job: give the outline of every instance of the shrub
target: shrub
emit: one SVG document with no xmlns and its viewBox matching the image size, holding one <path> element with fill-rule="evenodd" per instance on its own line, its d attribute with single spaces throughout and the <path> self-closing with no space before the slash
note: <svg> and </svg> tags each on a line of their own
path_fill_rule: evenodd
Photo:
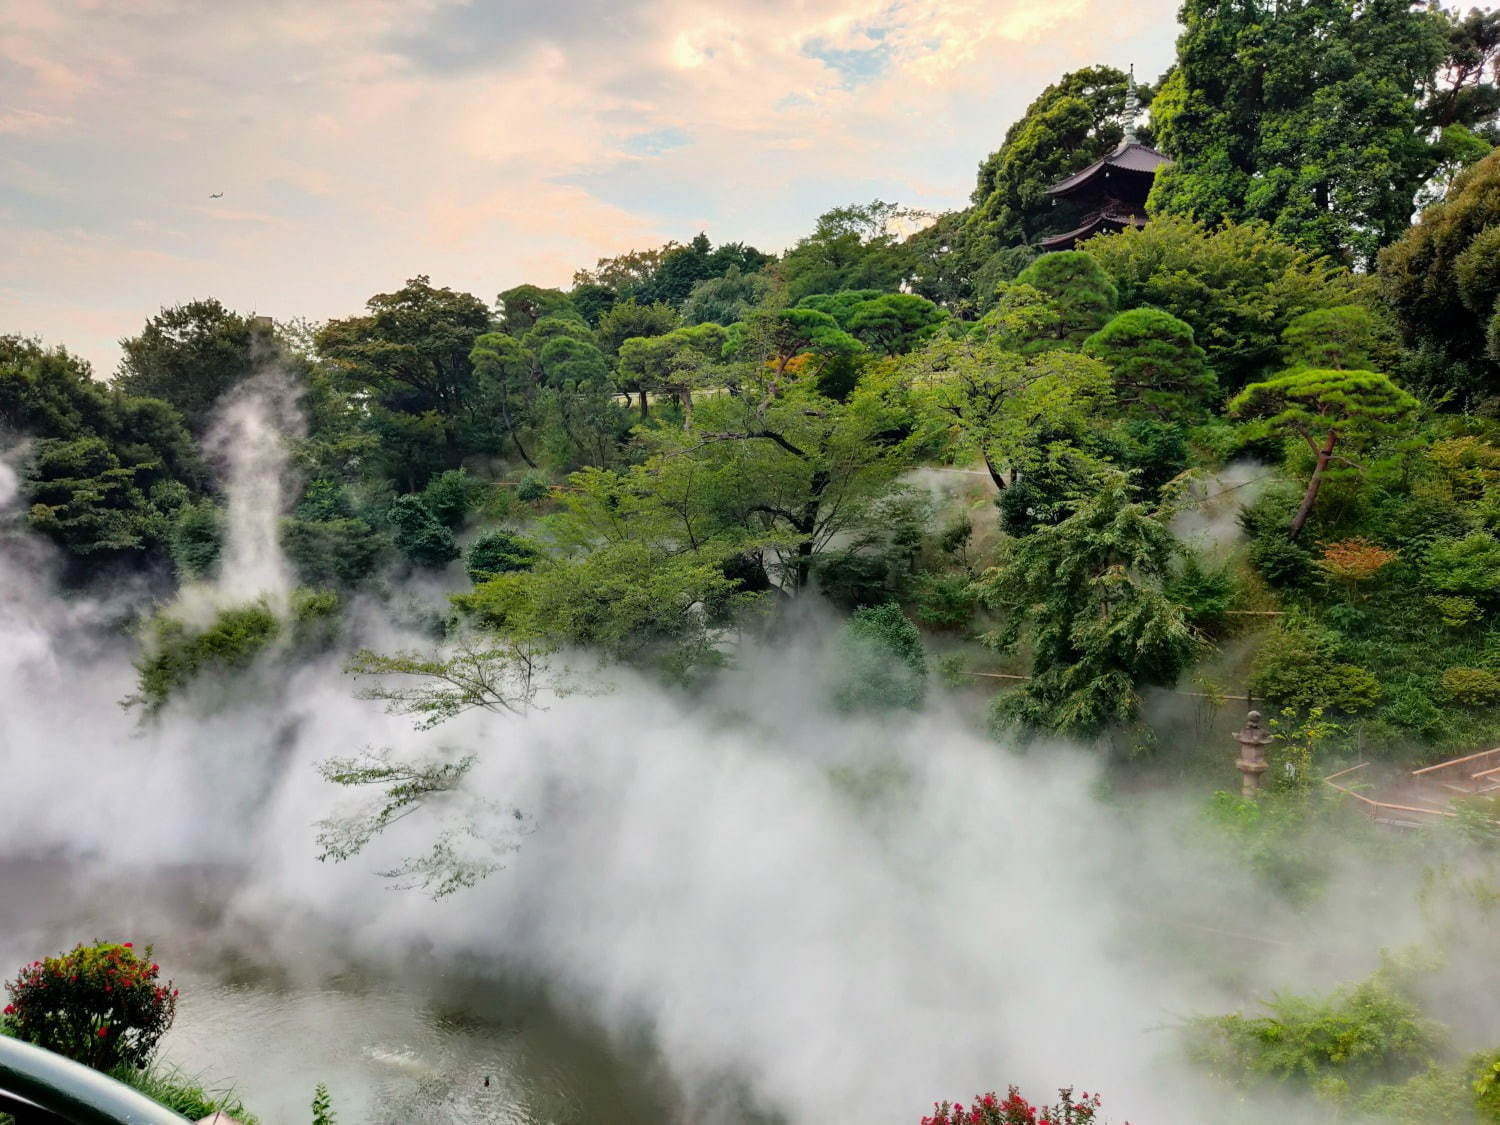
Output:
<svg viewBox="0 0 1500 1125">
<path fill-rule="evenodd" d="M 230 670 L 246 667 L 280 633 L 280 625 L 275 616 L 263 603 L 224 610 L 206 630 L 194 633 L 183 623 L 172 618 L 158 617 L 149 625 L 146 640 L 148 655 L 137 663 L 139 694 L 130 701 L 144 703 L 148 712 L 157 712 L 172 694 L 208 668 Z"/>
<path fill-rule="evenodd" d="M 927 572 L 918 576 L 915 591 L 915 612 L 918 619 L 929 627 L 944 629 L 957 629 L 966 624 L 972 617 L 977 606 L 977 599 L 972 589 L 972 581 L 967 574 Z"/>
<path fill-rule="evenodd" d="M 281 544 L 300 581 L 313 586 L 355 586 L 371 575 L 379 563 L 381 554 L 389 545 L 388 539 L 362 520 L 354 518 L 315 520 L 288 518 L 281 523 Z"/>
<path fill-rule="evenodd" d="M 550 489 L 546 478 L 539 473 L 532 471 L 524 473 L 515 487 L 515 494 L 517 499 L 524 503 L 532 504 L 541 501 L 549 494 Z"/>
<path fill-rule="evenodd" d="M 1459 596 L 1439 596 L 1428 597 L 1428 604 L 1434 609 L 1445 626 L 1456 629 L 1463 628 L 1477 620 L 1481 615 L 1480 607 L 1473 599 Z"/>
<path fill-rule="evenodd" d="M 131 944 L 101 943 L 78 945 L 70 952 L 30 963 L 5 985 L 11 1001 L 3 1011 L 15 1036 L 100 1070 L 121 1066 L 145 1067 L 175 1015 L 177 991 L 170 984 L 158 984 L 159 966 L 150 960 L 150 947 L 139 957 Z"/>
<path fill-rule="evenodd" d="M 1486 532 L 1474 532 L 1462 538 L 1441 540 L 1428 549 L 1423 575 L 1433 588 L 1442 593 L 1473 597 L 1479 599 L 1500 595 L 1500 542 Z"/>
<path fill-rule="evenodd" d="M 1472 1087 L 1475 1097 L 1475 1106 L 1482 1120 L 1488 1122 L 1500 1122 L 1500 1052 L 1475 1057 L 1470 1064 L 1470 1073 L 1472 1077 Z"/>
<path fill-rule="evenodd" d="M 482 535 L 470 545 L 465 562 L 466 571 L 472 582 L 477 584 L 502 573 L 530 569 L 536 559 L 537 551 L 519 537 L 505 530 L 495 530 Z"/>
<path fill-rule="evenodd" d="M 1398 558 L 1398 552 L 1371 543 L 1362 536 L 1326 544 L 1317 565 L 1333 579 L 1347 586 L 1352 587 L 1368 582 Z"/>
<path fill-rule="evenodd" d="M 470 511 L 478 504 L 485 490 L 485 484 L 462 469 L 444 471 L 430 481 L 421 494 L 422 503 L 436 520 L 451 530 L 461 527 Z"/>
<path fill-rule="evenodd" d="M 1059 1102 L 1052 1106 L 1036 1106 L 1026 1100 L 1015 1086 L 1010 1086 L 1006 1097 L 1002 1099 L 994 1092 L 976 1096 L 968 1108 L 961 1103 L 934 1103 L 934 1114 L 922 1117 L 922 1125 L 1089 1125 L 1097 1120 L 1097 1112 L 1102 1103 L 1099 1095 L 1083 1092 L 1075 1098 L 1071 1088 L 1059 1089 Z"/>
<path fill-rule="evenodd" d="M 1336 633 L 1290 618 L 1277 630 L 1269 635 L 1254 659 L 1250 684 L 1252 693 L 1271 702 L 1303 709 L 1322 707 L 1346 714 L 1366 709 L 1382 699 L 1383 689 L 1378 679 L 1365 668 L 1337 660 L 1338 639 Z"/>
<path fill-rule="evenodd" d="M 180 574 L 185 578 L 195 579 L 203 577 L 215 568 L 219 559 L 221 544 L 221 524 L 219 510 L 207 500 L 184 505 L 178 510 L 171 530 L 169 545 L 172 558 Z"/>
<path fill-rule="evenodd" d="M 1313 1087 L 1324 1086 L 1332 1080 L 1353 1083 L 1406 1078 L 1427 1068 L 1440 1044 L 1441 1027 L 1422 1016 L 1413 1001 L 1391 985 L 1384 970 L 1364 982 L 1337 990 L 1325 998 L 1282 994 L 1269 1003 L 1267 1016 L 1249 1016 L 1239 1013 L 1191 1021 L 1189 1055 L 1235 1083 L 1265 1080 Z"/>
<path fill-rule="evenodd" d="M 458 557 L 460 552 L 451 531 L 436 519 L 417 495 L 404 495 L 397 498 L 390 508 L 388 520 L 393 530 L 396 546 L 411 563 L 420 567 L 440 568 Z"/>
<path fill-rule="evenodd" d="M 1451 667 L 1444 672 L 1440 682 L 1443 693 L 1454 702 L 1471 706 L 1486 706 L 1500 699 L 1500 675 L 1488 669 L 1465 667 Z"/>
<path fill-rule="evenodd" d="M 844 627 L 837 644 L 838 667 L 835 671 L 834 701 L 841 710 L 889 710 L 920 707 L 925 697 L 927 667 L 919 633 L 895 602 L 857 610 Z"/>
</svg>

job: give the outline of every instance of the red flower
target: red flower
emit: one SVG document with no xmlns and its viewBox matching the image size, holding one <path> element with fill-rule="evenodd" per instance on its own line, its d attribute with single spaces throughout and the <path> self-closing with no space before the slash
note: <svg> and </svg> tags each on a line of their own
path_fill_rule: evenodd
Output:
<svg viewBox="0 0 1500 1125">
<path fill-rule="evenodd" d="M 103 1037 L 107 1036 L 108 1032 L 108 1025 L 104 1025 L 99 1028 L 97 1033 L 99 1037 Z"/>
<path fill-rule="evenodd" d="M 3 1014 L 8 1016 L 14 1014 L 15 1009 L 13 1004 L 7 1004 L 3 1010 Z"/>
</svg>

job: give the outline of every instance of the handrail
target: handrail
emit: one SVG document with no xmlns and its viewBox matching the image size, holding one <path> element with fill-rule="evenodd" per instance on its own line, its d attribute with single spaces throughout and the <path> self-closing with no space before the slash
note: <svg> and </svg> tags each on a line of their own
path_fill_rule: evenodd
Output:
<svg viewBox="0 0 1500 1125">
<path fill-rule="evenodd" d="M 26 1042 L 0 1034 L 0 1091 L 15 1095 L 73 1125 L 181 1125 L 188 1120 L 127 1085 L 89 1067 Z"/>
</svg>

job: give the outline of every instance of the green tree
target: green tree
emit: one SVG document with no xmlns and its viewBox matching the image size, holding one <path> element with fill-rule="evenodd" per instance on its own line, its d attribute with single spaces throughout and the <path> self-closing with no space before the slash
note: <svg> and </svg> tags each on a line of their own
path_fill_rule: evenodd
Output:
<svg viewBox="0 0 1500 1125">
<path fill-rule="evenodd" d="M 1440 162 L 1424 102 L 1449 56 L 1450 18 L 1438 9 L 1412 6 L 1403 0 L 1302 0 L 1298 3 L 1222 5 L 1209 0 L 1187 0 L 1182 10 L 1176 67 L 1152 110 L 1159 137 L 1174 163 L 1158 174 L 1150 203 L 1155 210 L 1206 220 L 1262 220 L 1294 245 L 1347 262 L 1372 263 L 1377 250 L 1405 231 L 1418 193 Z"/>
<path fill-rule="evenodd" d="M 1229 403 L 1230 414 L 1241 417 L 1260 419 L 1262 428 L 1302 438 L 1314 456 L 1314 465 L 1302 500 L 1289 525 L 1289 536 L 1296 539 L 1309 517 L 1326 474 L 1335 458 L 1348 460 L 1339 450 L 1355 448 L 1387 431 L 1416 411 L 1419 403 L 1384 375 L 1367 371 L 1297 369 L 1270 380 L 1250 385 Z"/>
<path fill-rule="evenodd" d="M 926 298 L 910 294 L 886 294 L 857 304 L 844 327 L 852 335 L 873 350 L 889 355 L 905 354 L 935 334 L 946 318 L 946 314 Z"/>
<path fill-rule="evenodd" d="M 1283 360 L 1288 366 L 1351 370 L 1371 370 L 1383 368 L 1395 357 L 1389 329 L 1368 307 L 1357 305 L 1310 310 L 1291 321 L 1283 334 Z"/>
<path fill-rule="evenodd" d="M 1074 513 L 1055 526 L 1041 527 L 1023 539 L 1007 541 L 1000 561 L 975 583 L 983 602 L 1006 619 L 1002 629 L 988 638 L 995 645 L 1010 649 L 1027 637 L 1032 655 L 1032 675 L 1017 691 L 997 701 L 997 716 L 1034 728 L 1087 737 L 1135 719 L 1142 685 L 1171 685 L 1199 646 L 1185 621 L 1183 609 L 1163 589 L 1177 545 L 1162 516 L 1131 500 L 1124 473 L 1109 476 L 1096 493 L 1076 503 Z"/>
<path fill-rule="evenodd" d="M 697 282 L 682 306 L 682 317 L 685 324 L 694 325 L 709 322 L 727 326 L 745 318 L 751 311 L 765 302 L 770 294 L 772 282 L 764 272 L 745 272 L 733 265 L 724 275 Z"/>
<path fill-rule="evenodd" d="M 529 284 L 523 284 L 499 293 L 496 300 L 499 330 L 513 336 L 520 336 L 535 326 L 537 322 L 547 317 L 579 315 L 569 295 L 557 289 L 544 288 Z"/>
<path fill-rule="evenodd" d="M 841 631 L 835 649 L 833 698 L 836 706 L 842 711 L 919 709 L 925 699 L 927 664 L 918 630 L 906 617 L 898 604 L 891 602 L 856 610 Z"/>
<path fill-rule="evenodd" d="M 483 334 L 476 339 L 470 358 L 475 378 L 477 407 L 481 414 L 489 413 L 498 416 L 517 453 L 528 466 L 536 468 L 535 462 L 522 441 L 522 431 L 533 419 L 538 381 L 535 357 L 513 336 L 498 332 Z"/>
<path fill-rule="evenodd" d="M 958 459 L 982 458 L 993 483 L 1002 493 L 1014 486 L 1019 478 L 1042 467 L 1049 458 L 1049 437 L 1081 430 L 1109 399 L 1109 371 L 1096 359 L 1061 350 L 1024 357 L 990 341 L 970 337 L 962 340 L 940 339 L 908 358 L 902 368 L 910 379 L 925 431 Z"/>
<path fill-rule="evenodd" d="M 1084 350 L 1108 365 L 1114 382 L 1116 402 L 1128 410 L 1175 420 L 1189 420 L 1202 415 L 1217 389 L 1216 379 L 1205 361 L 1205 352 L 1197 346 L 1191 326 L 1168 313 L 1153 308 L 1138 308 L 1119 314 L 1085 342 Z"/>
<path fill-rule="evenodd" d="M 1118 292 L 1115 283 L 1092 256 L 1081 251 L 1065 251 L 1043 255 L 1020 273 L 1014 285 L 1014 298 L 1009 307 L 1030 303 L 1037 314 L 1026 329 L 1018 333 L 1020 347 L 1030 350 L 1080 345 L 1108 321 L 1118 306 Z M 1034 303 L 1032 292 L 1041 296 L 1041 303 Z M 1008 307 L 1002 296 L 1002 308 Z"/>
<path fill-rule="evenodd" d="M 1216 229 L 1174 216 L 1159 216 L 1144 227 L 1089 239 L 1083 246 L 1118 286 L 1120 307 L 1154 306 L 1189 324 L 1223 387 L 1232 392 L 1278 368 L 1284 330 L 1294 318 L 1312 309 L 1366 303 L 1367 282 L 1330 262 L 1293 247 L 1262 224 L 1232 224 Z"/>
<path fill-rule="evenodd" d="M 498 529 L 483 534 L 470 545 L 465 560 L 466 571 L 472 582 L 478 584 L 495 575 L 530 568 L 538 555 L 536 549 L 524 540 L 509 531 Z"/>
<path fill-rule="evenodd" d="M 731 326 L 725 346 L 725 355 L 770 366 L 778 377 L 785 375 L 792 360 L 808 353 L 823 363 L 839 356 L 851 355 L 862 350 L 860 342 L 839 327 L 837 320 L 827 313 L 811 308 L 794 307 L 785 309 L 756 311 L 744 322 Z"/>
<path fill-rule="evenodd" d="M 366 316 L 329 321 L 316 335 L 318 350 L 333 362 L 351 385 L 372 395 L 386 409 L 412 414 L 434 411 L 448 418 L 462 413 L 473 385 L 470 355 L 478 336 L 489 328 L 489 311 L 477 297 L 445 288 L 434 288 L 426 276 L 409 280 L 402 289 L 369 298 Z"/>
<path fill-rule="evenodd" d="M 677 310 L 664 302 L 641 304 L 631 297 L 615 305 L 601 317 L 596 333 L 599 345 L 607 354 L 614 356 L 625 339 L 663 335 L 682 324 Z"/>
<path fill-rule="evenodd" d="M 1410 344 L 1418 350 L 1422 383 L 1436 393 L 1453 392 L 1456 406 L 1471 408 L 1500 394 L 1500 353 L 1489 346 L 1490 337 L 1500 336 L 1500 194 L 1500 153 L 1498 149 L 1454 179 L 1444 200 L 1426 209 L 1406 234 L 1380 255 L 1380 284 Z"/>
<path fill-rule="evenodd" d="M 679 328 L 660 336 L 628 339 L 620 344 L 615 378 L 622 387 L 640 392 L 643 418 L 646 417 L 647 392 L 675 395 L 684 409 L 684 426 L 691 424 L 693 390 L 704 385 L 713 378 L 727 338 L 727 331 L 713 322 L 686 328 Z"/>
<path fill-rule="evenodd" d="M 888 292 L 895 291 L 909 271 L 912 261 L 895 232 L 895 225 L 911 213 L 897 205 L 876 200 L 868 204 L 837 207 L 820 216 L 813 232 L 787 251 L 774 268 L 793 303 L 810 294 L 834 292 L 845 289 L 875 289 Z"/>
<path fill-rule="evenodd" d="M 395 545 L 410 562 L 419 567 L 440 568 L 458 557 L 460 552 L 451 531 L 435 518 L 417 495 L 404 495 L 396 498 L 391 506 L 387 519 L 393 531 Z"/>
<path fill-rule="evenodd" d="M 114 380 L 116 386 L 128 395 L 161 399 L 176 407 L 194 432 L 201 434 L 209 425 L 214 407 L 224 394 L 250 376 L 256 366 L 256 342 L 249 318 L 228 310 L 215 299 L 203 299 L 164 309 L 148 321 L 139 335 L 120 341 L 123 355 Z M 263 339 L 258 346 L 269 349 L 269 343 Z"/>
</svg>

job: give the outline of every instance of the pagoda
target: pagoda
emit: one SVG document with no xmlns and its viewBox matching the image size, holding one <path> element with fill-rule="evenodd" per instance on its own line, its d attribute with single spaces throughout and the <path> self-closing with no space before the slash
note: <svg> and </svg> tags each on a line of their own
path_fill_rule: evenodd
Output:
<svg viewBox="0 0 1500 1125">
<path fill-rule="evenodd" d="M 1126 228 L 1144 226 L 1147 220 L 1145 204 L 1157 171 L 1169 158 L 1138 139 L 1137 126 L 1140 108 L 1132 73 L 1127 90 L 1125 134 L 1117 147 L 1109 154 L 1046 189 L 1054 204 L 1066 203 L 1076 217 L 1073 229 L 1040 240 L 1038 244 L 1046 252 L 1074 249 L 1078 243 L 1096 234 L 1117 232 Z"/>
</svg>

